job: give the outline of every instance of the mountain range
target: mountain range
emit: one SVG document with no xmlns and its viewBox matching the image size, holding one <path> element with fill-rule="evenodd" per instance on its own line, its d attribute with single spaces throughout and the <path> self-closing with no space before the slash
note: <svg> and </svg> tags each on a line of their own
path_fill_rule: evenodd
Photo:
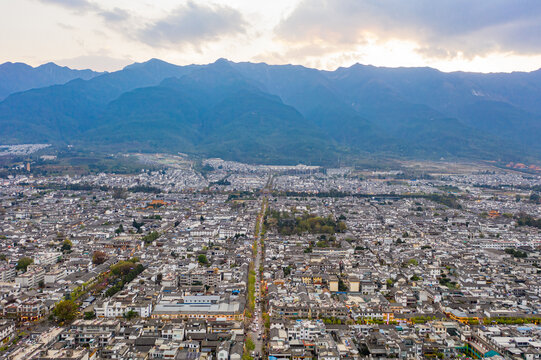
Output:
<svg viewBox="0 0 541 360">
<path fill-rule="evenodd" d="M 258 163 L 332 163 L 340 159 L 352 161 L 366 155 L 429 159 L 454 158 L 516 161 L 541 160 L 541 71 L 487 74 L 458 72 L 446 73 L 430 68 L 384 68 L 357 64 L 331 72 L 292 65 L 269 65 L 262 63 L 236 63 L 221 59 L 211 64 L 180 66 L 153 59 L 146 62 L 132 64 L 119 71 L 108 73 L 72 70 L 49 63 L 36 68 L 21 64 L 5 63 L 0 68 L 0 139 L 1 144 L 30 143 L 72 144 L 81 148 L 108 151 L 140 151 L 181 152 Z"/>
<path fill-rule="evenodd" d="M 74 70 L 67 67 L 62 67 L 50 62 L 37 67 L 33 67 L 23 63 L 17 62 L 18 63 L 7 62 L 0 65 L 0 100 L 4 99 L 12 93 L 24 91 L 35 88 L 39 88 L 59 84 L 64 84 L 74 79 L 79 79 L 88 80 L 103 73 L 101 73 L 90 70 Z"/>
</svg>

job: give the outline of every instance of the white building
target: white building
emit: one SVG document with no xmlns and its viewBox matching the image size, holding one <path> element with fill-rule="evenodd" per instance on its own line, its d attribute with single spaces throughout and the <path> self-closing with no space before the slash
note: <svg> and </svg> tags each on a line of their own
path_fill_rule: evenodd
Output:
<svg viewBox="0 0 541 360">
<path fill-rule="evenodd" d="M 97 304 L 94 309 L 98 318 L 119 318 L 124 316 L 127 312 L 132 311 L 136 312 L 140 316 L 138 317 L 146 318 L 150 317 L 152 312 L 152 305 L 151 301 L 139 301 L 137 300 L 132 302 L 110 301 L 106 301 L 101 304 Z"/>
</svg>

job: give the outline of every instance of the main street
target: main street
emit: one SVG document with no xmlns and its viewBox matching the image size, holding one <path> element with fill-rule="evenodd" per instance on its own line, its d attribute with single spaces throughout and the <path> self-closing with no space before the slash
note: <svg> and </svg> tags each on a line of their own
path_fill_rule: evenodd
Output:
<svg viewBox="0 0 541 360">
<path fill-rule="evenodd" d="M 264 214 L 266 210 L 266 200 L 264 197 L 263 201 L 262 210 L 258 220 L 258 233 L 256 234 L 254 244 L 255 244 L 254 259 L 255 285 L 255 304 L 252 323 L 251 321 L 249 335 L 255 344 L 254 357 L 257 358 L 261 357 L 263 353 L 263 338 L 262 340 L 264 322 L 263 322 L 261 308 L 261 304 L 263 300 L 261 288 L 260 266 L 262 265 L 261 231 L 263 224 Z"/>
<path fill-rule="evenodd" d="M 264 328 L 264 324 L 262 316 L 261 306 L 264 300 L 261 285 L 261 274 L 259 270 L 263 263 L 263 249 L 261 243 L 263 236 L 262 232 L 264 219 L 268 204 L 266 195 L 263 195 L 262 200 L 261 210 L 258 217 L 254 239 L 254 247 L 253 270 L 255 273 L 255 286 L 254 293 L 255 303 L 253 315 L 253 318 L 249 325 L 249 332 L 248 334 L 254 343 L 255 348 L 252 355 L 256 359 L 263 358 L 264 338 L 263 340 Z M 272 187 L 272 178 L 269 178 L 267 185 L 263 188 L 264 192 Z"/>
</svg>

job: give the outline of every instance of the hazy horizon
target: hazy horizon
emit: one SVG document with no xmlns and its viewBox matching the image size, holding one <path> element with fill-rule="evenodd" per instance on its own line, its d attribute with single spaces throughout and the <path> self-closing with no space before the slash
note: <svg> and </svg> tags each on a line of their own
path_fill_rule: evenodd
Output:
<svg viewBox="0 0 541 360">
<path fill-rule="evenodd" d="M 22 0 L 0 4 L 0 30 L 11 35 L 0 40 L 3 51 L 0 62 L 15 61 L 37 66 L 49 61 L 76 69 L 89 68 L 98 71 L 116 71 L 134 62 L 143 62 L 151 56 L 178 65 L 210 63 L 223 56 L 234 62 L 264 62 L 270 64 L 296 64 L 324 70 L 348 67 L 356 63 L 388 67 L 432 67 L 441 71 L 494 72 L 531 71 L 541 67 L 541 3 L 531 0 L 515 3 L 504 1 L 440 1 L 436 3 L 425 0 L 406 2 L 394 0 L 375 1 L 333 0 L 305 0 L 264 2 L 241 0 L 204 2 L 162 0 L 153 2 L 118 0 Z"/>
<path fill-rule="evenodd" d="M 154 60 L 159 60 L 177 66 L 202 65 L 206 65 L 214 63 L 220 59 L 224 59 L 230 62 L 237 63 L 255 63 L 265 64 L 273 66 L 299 66 L 324 71 L 335 71 L 341 68 L 348 68 L 356 65 L 377 67 L 382 68 L 396 69 L 401 68 L 431 68 L 444 73 L 462 72 L 469 73 L 495 74 L 500 73 L 504 73 L 523 72 L 527 73 L 541 70 L 541 67 L 531 70 L 490 71 L 485 72 L 481 71 L 451 70 L 446 71 L 430 66 L 381 66 L 373 64 L 363 63 L 358 62 L 347 66 L 341 66 L 331 69 L 318 68 L 295 63 L 271 63 L 263 61 L 234 61 L 223 57 L 217 58 L 211 61 L 204 63 L 189 63 L 181 64 L 169 62 L 158 58 L 153 57 L 140 61 L 134 61 L 116 69 L 102 71 L 89 67 L 77 67 L 66 65 L 64 65 L 54 61 L 47 61 L 34 65 L 23 61 L 11 60 L 7 60 L 0 63 L 0 66 L 10 62 L 14 64 L 18 63 L 25 64 L 35 68 L 51 63 L 55 64 L 58 66 L 67 67 L 73 70 L 90 70 L 100 72 L 108 73 L 119 71 L 130 65 L 144 63 Z"/>
</svg>

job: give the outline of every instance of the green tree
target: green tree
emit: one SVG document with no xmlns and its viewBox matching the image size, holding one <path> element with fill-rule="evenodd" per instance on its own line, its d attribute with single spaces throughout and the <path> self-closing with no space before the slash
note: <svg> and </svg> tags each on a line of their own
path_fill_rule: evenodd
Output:
<svg viewBox="0 0 541 360">
<path fill-rule="evenodd" d="M 26 271 L 28 266 L 34 262 L 32 258 L 27 257 L 23 257 L 21 258 L 20 258 L 16 265 L 16 270 L 23 270 L 25 273 Z"/>
<path fill-rule="evenodd" d="M 341 233 L 345 232 L 347 229 L 347 227 L 345 223 L 346 222 L 340 221 L 337 224 L 337 231 Z"/>
<path fill-rule="evenodd" d="M 201 254 L 198 257 L 198 262 L 203 265 L 204 265 L 208 264 L 208 260 L 206 256 L 207 255 Z"/>
<path fill-rule="evenodd" d="M 87 320 L 91 320 L 96 318 L 96 315 L 94 311 L 87 311 L 89 312 L 84 312 L 84 319 Z"/>
<path fill-rule="evenodd" d="M 115 231 L 115 232 L 117 235 L 124 232 L 124 229 L 122 224 L 120 224 L 118 228 Z"/>
<path fill-rule="evenodd" d="M 284 275 L 285 277 L 286 275 L 286 277 L 290 275 L 291 271 L 291 266 L 288 265 L 288 266 L 283 269 Z"/>
<path fill-rule="evenodd" d="M 77 315 L 77 310 L 78 308 L 74 301 L 70 300 L 64 300 L 56 304 L 53 310 L 53 314 L 57 320 L 57 321 L 62 322 L 69 322 L 75 319 Z"/>
<path fill-rule="evenodd" d="M 348 289 L 346 285 L 340 277 L 338 284 L 338 291 L 343 292 L 347 291 Z"/>
<path fill-rule="evenodd" d="M 262 318 L 264 321 L 264 325 L 267 330 L 271 329 L 270 328 L 270 317 L 268 313 L 264 313 L 262 314 Z"/>
<path fill-rule="evenodd" d="M 138 230 L 139 231 L 144 224 L 143 222 L 140 223 L 138 222 L 134 219 L 132 223 L 132 226 Z"/>
<path fill-rule="evenodd" d="M 246 349 L 250 352 L 254 350 L 255 349 L 255 345 L 253 341 L 249 336 L 246 341 Z"/>
<path fill-rule="evenodd" d="M 110 267 L 112 273 L 117 276 L 124 276 L 128 274 L 131 270 L 135 268 L 135 264 L 133 262 L 127 261 L 119 261 L 119 262 L 115 264 Z"/>
<path fill-rule="evenodd" d="M 63 252 L 67 252 L 71 250 L 72 246 L 72 242 L 68 239 L 65 239 L 62 244 L 61 249 Z"/>
<path fill-rule="evenodd" d="M 160 234 L 158 232 L 154 231 L 142 237 L 142 239 L 147 245 L 150 244 L 156 240 L 160 237 Z"/>
<path fill-rule="evenodd" d="M 132 310 L 130 310 L 124 314 L 124 318 L 128 319 L 126 320 L 131 320 L 139 316 L 139 315 L 136 311 Z"/>
</svg>

